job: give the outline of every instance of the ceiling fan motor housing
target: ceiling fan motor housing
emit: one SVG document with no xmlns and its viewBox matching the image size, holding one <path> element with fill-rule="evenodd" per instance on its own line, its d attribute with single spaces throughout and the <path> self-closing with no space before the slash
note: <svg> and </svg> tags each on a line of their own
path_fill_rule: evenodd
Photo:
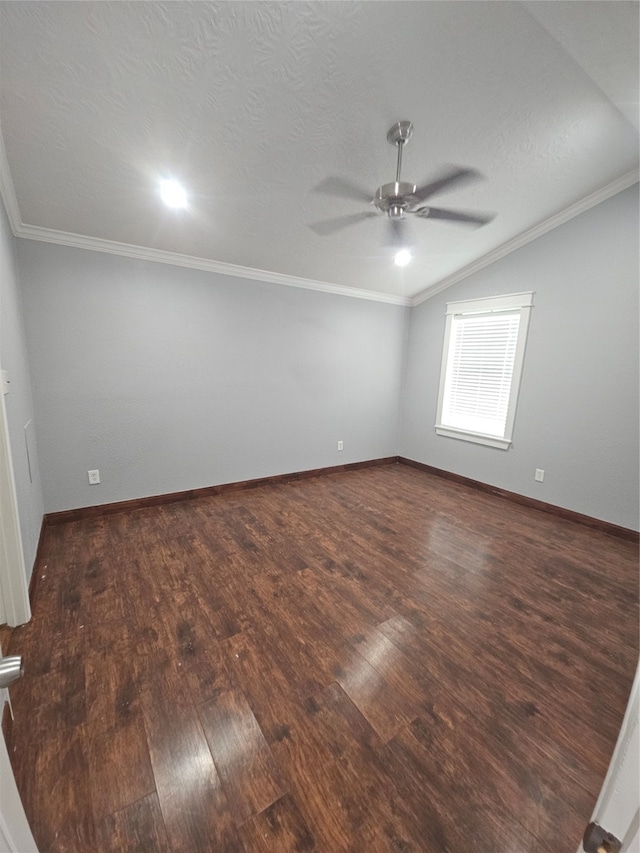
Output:
<svg viewBox="0 0 640 853">
<path fill-rule="evenodd" d="M 414 196 L 416 188 L 414 184 L 406 182 L 393 182 L 385 184 L 378 188 L 373 203 L 376 208 L 382 212 L 387 213 L 390 218 L 402 218 L 407 210 L 410 210 L 418 201 Z"/>
</svg>

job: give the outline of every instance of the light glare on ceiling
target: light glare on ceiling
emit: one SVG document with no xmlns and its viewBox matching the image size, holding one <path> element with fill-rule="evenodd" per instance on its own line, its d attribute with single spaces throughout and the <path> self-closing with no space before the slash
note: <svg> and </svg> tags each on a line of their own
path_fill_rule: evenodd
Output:
<svg viewBox="0 0 640 853">
<path fill-rule="evenodd" d="M 395 264 L 399 266 L 406 266 L 410 262 L 412 257 L 410 251 L 407 249 L 400 249 L 396 254 L 394 260 Z"/>
<path fill-rule="evenodd" d="M 187 205 L 187 198 L 185 190 L 177 181 L 170 179 L 160 181 L 160 193 L 163 201 L 168 207 L 175 208 L 185 208 Z"/>
</svg>

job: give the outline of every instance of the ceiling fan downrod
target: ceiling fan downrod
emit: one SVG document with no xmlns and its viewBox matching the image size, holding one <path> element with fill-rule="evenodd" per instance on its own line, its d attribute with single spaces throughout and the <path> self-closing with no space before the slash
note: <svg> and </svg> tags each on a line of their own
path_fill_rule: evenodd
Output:
<svg viewBox="0 0 640 853">
<path fill-rule="evenodd" d="M 411 121 L 400 121 L 393 125 L 387 133 L 387 139 L 389 143 L 398 147 L 396 178 L 395 183 L 382 185 L 378 190 L 373 203 L 380 210 L 387 213 L 390 219 L 400 220 L 405 217 L 407 206 L 406 196 L 410 196 L 415 189 L 413 184 L 401 182 L 402 152 L 404 146 L 411 137 L 414 128 Z"/>
<path fill-rule="evenodd" d="M 402 160 L 402 150 L 406 140 L 398 140 L 397 144 L 398 150 L 397 159 L 397 163 L 396 182 L 399 183 L 400 181 L 401 170 Z"/>
<path fill-rule="evenodd" d="M 400 183 L 401 168 L 402 162 L 402 153 L 403 147 L 411 137 L 413 132 L 413 126 L 411 121 L 402 121 L 394 124 L 387 134 L 387 138 L 390 143 L 396 145 L 398 149 L 396 179 L 396 183 Z"/>
</svg>

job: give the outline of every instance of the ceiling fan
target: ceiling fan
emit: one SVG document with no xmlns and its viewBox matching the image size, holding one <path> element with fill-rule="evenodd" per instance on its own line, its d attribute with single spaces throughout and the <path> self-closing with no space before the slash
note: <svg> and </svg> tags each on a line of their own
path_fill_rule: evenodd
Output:
<svg viewBox="0 0 640 853">
<path fill-rule="evenodd" d="M 386 214 L 390 223 L 392 243 L 399 245 L 403 244 L 403 226 L 409 216 L 425 219 L 444 220 L 478 227 L 489 223 L 494 218 L 493 214 L 477 213 L 433 207 L 424 204 L 431 196 L 482 177 L 481 173 L 473 169 L 452 166 L 443 171 L 438 177 L 421 186 L 401 180 L 402 150 L 413 134 L 413 124 L 409 121 L 399 121 L 392 126 L 387 134 L 388 142 L 398 147 L 396 181 L 384 184 L 377 189 L 373 198 L 367 191 L 347 180 L 337 177 L 328 177 L 316 187 L 316 191 L 338 197 L 370 203 L 376 210 L 364 211 L 311 224 L 310 228 L 322 236 L 328 236 L 344 228 L 381 214 Z"/>
</svg>

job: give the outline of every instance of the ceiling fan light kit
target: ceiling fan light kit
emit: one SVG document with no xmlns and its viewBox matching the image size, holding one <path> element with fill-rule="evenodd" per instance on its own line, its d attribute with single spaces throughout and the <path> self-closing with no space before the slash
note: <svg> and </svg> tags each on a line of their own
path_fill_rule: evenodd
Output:
<svg viewBox="0 0 640 853">
<path fill-rule="evenodd" d="M 187 207 L 187 196 L 185 191 L 181 184 L 172 179 L 165 179 L 160 181 L 159 189 L 161 197 L 166 206 L 175 209 L 182 209 Z"/>
<path fill-rule="evenodd" d="M 406 245 L 403 224 L 409 216 L 461 223 L 478 227 L 487 224 L 494 218 L 493 214 L 473 213 L 463 211 L 430 207 L 423 203 L 435 194 L 483 177 L 478 171 L 469 168 L 453 166 L 447 168 L 434 180 L 420 186 L 401 180 L 402 150 L 413 134 L 413 124 L 409 121 L 398 121 L 387 132 L 387 142 L 397 147 L 397 164 L 395 181 L 381 185 L 369 203 L 388 218 L 391 230 L 391 240 L 396 249 Z M 316 189 L 327 194 L 360 201 L 371 197 L 367 192 L 341 178 L 331 177 L 322 182 Z M 309 226 L 319 234 L 328 235 L 376 215 L 370 211 L 327 220 Z M 404 265 L 409 262 L 403 254 L 403 261 L 397 265 Z"/>
<path fill-rule="evenodd" d="M 411 252 L 407 249 L 401 249 L 396 252 L 394 259 L 394 263 L 398 266 L 402 267 L 407 265 L 411 261 L 412 257 Z"/>
</svg>

